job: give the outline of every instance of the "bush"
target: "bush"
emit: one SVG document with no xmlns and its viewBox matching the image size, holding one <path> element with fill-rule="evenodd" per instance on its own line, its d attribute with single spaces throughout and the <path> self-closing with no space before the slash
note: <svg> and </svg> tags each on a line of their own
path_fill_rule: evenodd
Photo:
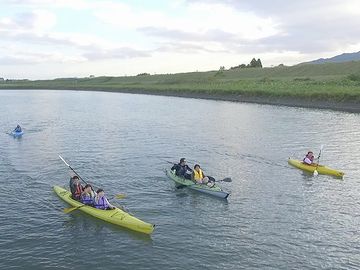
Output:
<svg viewBox="0 0 360 270">
<path fill-rule="evenodd" d="M 360 74 L 351 74 L 347 76 L 348 79 L 352 81 L 360 82 Z"/>
</svg>

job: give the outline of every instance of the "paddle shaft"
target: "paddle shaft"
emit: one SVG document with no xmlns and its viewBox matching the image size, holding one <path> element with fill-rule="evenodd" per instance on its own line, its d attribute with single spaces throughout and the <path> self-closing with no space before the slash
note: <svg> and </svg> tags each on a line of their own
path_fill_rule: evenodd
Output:
<svg viewBox="0 0 360 270">
<path fill-rule="evenodd" d="M 221 180 L 216 180 L 212 177 L 213 178 L 215 182 L 232 182 L 231 178 L 227 177 Z M 176 164 L 173 162 L 162 159 L 163 160 L 168 163 L 171 164 Z"/>
<path fill-rule="evenodd" d="M 321 145 L 319 153 L 317 160 L 317 165 L 314 171 L 314 174 L 317 174 L 318 173 L 317 170 L 319 166 L 320 163 L 319 163 L 323 147 L 323 145 Z"/>
<path fill-rule="evenodd" d="M 86 186 L 88 183 L 72 168 L 59 154 L 59 157 L 65 164 L 67 166 L 78 176 L 80 180 L 82 180 L 85 184 Z M 126 197 L 126 195 L 124 194 L 116 194 L 113 196 L 117 199 L 121 199 Z M 95 191 L 91 186 L 92 191 L 95 193 Z"/>
<path fill-rule="evenodd" d="M 59 157 L 65 164 L 67 166 L 78 176 L 80 180 L 82 180 L 85 184 L 89 184 L 73 169 L 59 154 Z"/>
</svg>

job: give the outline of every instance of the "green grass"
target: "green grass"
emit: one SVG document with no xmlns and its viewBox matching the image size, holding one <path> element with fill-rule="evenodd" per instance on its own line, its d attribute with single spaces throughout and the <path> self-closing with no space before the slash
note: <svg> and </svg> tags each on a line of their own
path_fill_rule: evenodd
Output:
<svg viewBox="0 0 360 270">
<path fill-rule="evenodd" d="M 306 64 L 289 67 L 283 67 L 229 70 L 222 72 L 215 71 L 141 76 L 115 77 L 77 78 L 48 80 L 0 82 L 0 88 L 9 89 L 77 89 L 81 90 L 134 91 L 155 92 L 188 93 L 223 94 L 272 97 L 281 97 L 307 99 L 312 99 L 341 102 L 351 101 L 360 103 L 360 61 L 356 62 L 316 64 Z"/>
</svg>

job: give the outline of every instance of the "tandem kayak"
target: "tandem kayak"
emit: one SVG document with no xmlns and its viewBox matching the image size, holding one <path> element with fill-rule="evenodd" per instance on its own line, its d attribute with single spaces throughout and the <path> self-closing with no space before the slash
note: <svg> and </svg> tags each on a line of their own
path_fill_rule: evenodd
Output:
<svg viewBox="0 0 360 270">
<path fill-rule="evenodd" d="M 16 131 L 12 131 L 11 134 L 11 135 L 15 137 L 19 137 L 23 135 L 25 133 L 23 131 L 17 132 Z"/>
<path fill-rule="evenodd" d="M 212 187 L 208 187 L 207 185 L 201 184 L 197 184 L 190 180 L 177 176 L 173 171 L 169 170 L 165 170 L 166 175 L 178 185 L 186 186 L 187 188 L 211 195 L 221 198 L 225 199 L 231 194 L 229 193 L 224 191 L 217 185 L 216 184 Z"/>
<path fill-rule="evenodd" d="M 289 158 L 288 161 L 289 164 L 295 167 L 308 172 L 313 173 L 315 170 L 316 169 L 319 174 L 331 175 L 334 176 L 342 178 L 344 175 L 344 173 L 340 171 L 338 171 L 322 165 L 319 165 L 318 167 L 305 164 L 302 161 Z"/>
<path fill-rule="evenodd" d="M 111 210 L 103 210 L 94 208 L 90 206 L 86 206 L 80 202 L 75 200 L 71 198 L 71 193 L 63 188 L 59 186 L 54 186 L 53 188 L 55 192 L 59 197 L 72 206 L 76 207 L 80 206 L 79 210 L 97 218 L 116 225 L 127 228 L 131 230 L 147 234 L 151 234 L 156 226 L 145 222 L 141 220 L 118 208 Z"/>
</svg>

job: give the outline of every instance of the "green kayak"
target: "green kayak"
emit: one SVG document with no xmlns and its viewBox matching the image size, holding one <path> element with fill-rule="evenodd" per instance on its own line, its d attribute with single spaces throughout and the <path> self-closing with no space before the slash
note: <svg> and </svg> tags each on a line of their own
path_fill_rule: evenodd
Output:
<svg viewBox="0 0 360 270">
<path fill-rule="evenodd" d="M 200 192 L 220 198 L 227 199 L 230 194 L 230 193 L 223 191 L 216 183 L 214 186 L 210 187 L 206 185 L 202 184 L 197 184 L 190 180 L 177 176 L 173 171 L 169 170 L 165 170 L 166 175 L 178 185 L 186 186 L 187 188 Z"/>
</svg>

